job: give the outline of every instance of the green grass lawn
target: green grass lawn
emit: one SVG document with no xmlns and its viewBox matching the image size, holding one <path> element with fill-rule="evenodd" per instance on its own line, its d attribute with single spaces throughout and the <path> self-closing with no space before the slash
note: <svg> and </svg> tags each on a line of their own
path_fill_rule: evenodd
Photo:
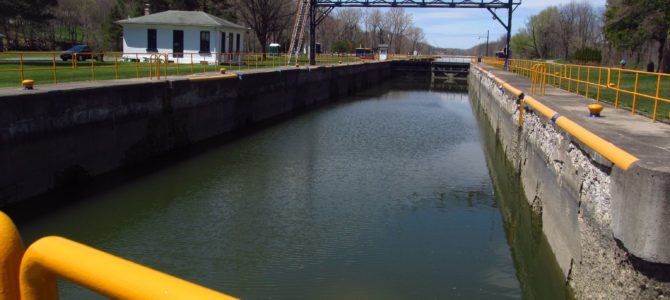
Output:
<svg viewBox="0 0 670 300">
<path fill-rule="evenodd" d="M 670 99 L 670 76 L 656 73 L 641 73 L 637 76 L 635 70 L 627 70 L 611 69 L 608 82 L 608 68 L 580 68 L 574 67 L 566 72 L 561 70 L 562 80 L 554 75 L 555 71 L 548 64 L 547 77 L 547 83 L 571 92 L 586 96 L 590 98 L 615 104 L 618 98 L 618 107 L 633 111 L 633 102 L 636 113 L 652 118 L 657 90 L 659 98 Z M 657 121 L 670 122 L 670 102 L 659 100 L 656 115 Z M 635 85 L 637 78 L 637 93 L 649 95 L 645 96 L 639 95 L 635 96 L 631 93 L 636 90 Z M 609 87 L 609 83 L 613 83 L 615 87 Z M 620 91 L 616 90 L 617 85 Z"/>
<path fill-rule="evenodd" d="M 80 62 L 74 67 L 72 61 L 64 62 L 57 58 L 54 62 L 52 54 L 37 54 L 24 55 L 23 71 L 22 73 L 18 55 L 0 54 L 0 87 L 21 87 L 21 78 L 35 80 L 36 84 L 98 80 L 108 80 L 134 78 L 149 77 L 151 72 L 155 72 L 155 69 L 151 70 L 152 64 L 140 62 L 123 62 L 112 56 L 105 56 L 105 62 L 91 60 Z M 242 64 L 223 64 L 219 66 L 202 64 L 181 64 L 169 63 L 165 70 L 165 64 L 161 64 L 161 78 L 167 72 L 168 77 L 188 74 L 218 71 L 221 67 L 231 71 L 278 67 L 287 65 L 287 60 L 285 56 L 266 56 L 265 60 L 261 55 L 245 55 L 242 59 Z M 357 57 L 328 55 L 321 55 L 317 57 L 317 64 L 329 64 L 341 62 L 353 62 L 358 61 Z M 305 54 L 299 57 L 300 65 L 307 65 L 309 60 Z"/>
</svg>

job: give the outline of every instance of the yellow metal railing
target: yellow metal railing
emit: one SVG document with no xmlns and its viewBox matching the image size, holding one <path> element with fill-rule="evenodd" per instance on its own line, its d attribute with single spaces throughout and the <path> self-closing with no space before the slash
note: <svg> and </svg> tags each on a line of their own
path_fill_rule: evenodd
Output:
<svg viewBox="0 0 670 300">
<path fill-rule="evenodd" d="M 57 277 L 62 277 L 107 297 L 115 299 L 170 299 L 234 299 L 235 298 L 157 271 L 81 244 L 59 237 L 45 237 L 35 242 L 25 251 L 17 230 L 10 218 L 0 212 L 0 287 L 0 300 L 58 300 Z"/>
<path fill-rule="evenodd" d="M 532 67 L 531 81 L 532 79 L 531 92 L 533 95 L 537 95 L 538 89 L 539 85 L 540 94 L 543 95 L 545 94 L 546 80 L 546 65 L 542 64 L 537 64 Z"/>
<path fill-rule="evenodd" d="M 18 87 L 24 79 L 33 79 L 37 84 L 97 80 L 113 80 L 135 78 L 164 79 L 170 76 L 182 76 L 196 73 L 217 72 L 222 66 L 231 71 L 269 68 L 286 67 L 286 53 L 247 53 L 243 52 L 227 53 L 213 53 L 207 57 L 197 53 L 132 53 L 110 52 L 77 53 L 61 58 L 62 52 L 0 52 L 0 87 Z M 317 54 L 316 59 L 317 65 L 330 65 L 361 62 L 371 60 L 362 60 L 352 54 Z M 427 59 L 437 57 L 430 55 L 409 55 L 388 53 L 388 60 Z M 309 57 L 304 54 L 298 57 L 298 65 L 309 65 Z M 468 59 L 475 63 L 477 58 L 468 56 L 461 56 Z"/>
<path fill-rule="evenodd" d="M 566 64 L 528 60 L 510 59 L 510 71 L 520 75 L 532 78 L 536 72 L 533 68 L 539 64 L 544 65 L 546 69 L 547 84 L 600 101 L 612 102 L 616 108 L 623 106 L 629 108 L 632 114 L 641 111 L 649 115 L 654 123 L 660 117 L 670 121 L 670 74 L 648 72 L 626 69 L 584 65 Z M 489 65 L 501 68 L 503 62 L 487 57 L 484 62 Z"/>
<path fill-rule="evenodd" d="M 522 98 L 523 102 L 519 101 L 519 127 L 522 128 L 523 124 L 522 120 L 524 111 L 523 106 L 524 102 L 536 111 L 540 113 L 580 141 L 612 162 L 623 170 L 628 170 L 632 164 L 639 160 L 638 158 L 613 144 L 584 128 L 566 117 L 559 114 L 536 99 L 530 96 L 524 96 L 522 91 L 478 66 L 473 66 L 478 70 L 495 82 L 501 86 L 515 97 Z"/>
<path fill-rule="evenodd" d="M 0 87 L 18 87 L 24 79 L 33 79 L 37 84 L 95 80 L 112 80 L 134 78 L 164 79 L 168 76 L 177 76 L 217 71 L 222 67 L 232 70 L 246 70 L 266 68 L 286 67 L 286 54 L 270 53 L 214 53 L 210 56 L 202 56 L 198 53 L 131 53 L 109 52 L 83 53 L 73 54 L 65 60 L 61 57 L 62 52 L 0 52 Z M 361 60 L 350 54 L 317 54 L 316 61 L 319 65 L 361 62 Z M 310 59 L 305 55 L 300 55 L 298 64 L 307 65 Z"/>
</svg>

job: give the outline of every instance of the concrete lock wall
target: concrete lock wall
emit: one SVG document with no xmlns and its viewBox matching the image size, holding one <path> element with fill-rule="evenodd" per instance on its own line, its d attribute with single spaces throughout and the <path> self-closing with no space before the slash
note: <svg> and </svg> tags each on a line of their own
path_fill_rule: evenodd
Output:
<svg viewBox="0 0 670 300">
<path fill-rule="evenodd" d="M 243 75 L 239 78 L 196 81 L 186 79 L 118 84 L 102 87 L 77 88 L 59 91 L 37 91 L 0 98 L 0 207 L 34 197 L 60 188 L 78 184 L 93 177 L 122 168 L 132 166 L 154 157 L 219 135 L 237 132 L 258 124 L 282 118 L 338 99 L 389 78 L 391 74 L 391 63 L 368 63 L 327 67 L 276 70 Z"/>
<path fill-rule="evenodd" d="M 623 299 L 657 297 L 670 291 L 667 275 L 668 265 L 657 264 L 657 259 L 670 254 L 666 247 L 667 237 L 662 236 L 668 224 L 661 202 L 668 202 L 663 193 L 656 190 L 668 188 L 667 177 L 659 178 L 634 166 L 626 171 L 621 170 L 599 154 L 580 142 L 548 119 L 531 111 L 525 111 L 523 129 L 518 128 L 519 110 L 516 97 L 512 96 L 490 78 L 475 68 L 471 68 L 469 80 L 470 97 L 476 109 L 482 112 L 494 130 L 507 158 L 516 169 L 520 176 L 524 192 L 534 212 L 541 215 L 542 229 L 550 244 L 559 265 L 578 298 L 594 298 Z M 630 245 L 645 244 L 641 251 L 633 252 L 626 248 Z M 633 243 L 629 243 L 630 237 L 624 235 L 634 235 Z M 638 218 L 645 213 L 649 218 Z"/>
</svg>

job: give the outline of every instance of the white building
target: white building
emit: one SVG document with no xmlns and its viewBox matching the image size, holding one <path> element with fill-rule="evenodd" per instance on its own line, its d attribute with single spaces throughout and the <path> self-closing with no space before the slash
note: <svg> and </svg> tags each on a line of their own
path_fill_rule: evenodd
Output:
<svg viewBox="0 0 670 300">
<path fill-rule="evenodd" d="M 129 60 L 138 59 L 145 62 L 155 54 L 168 54 L 168 60 L 177 63 L 200 63 L 217 64 L 226 63 L 232 60 L 237 62 L 244 47 L 244 39 L 247 28 L 201 11 L 177 11 L 171 10 L 163 12 L 117 21 L 116 23 L 123 26 L 123 58 Z M 164 55 L 161 59 L 165 59 Z"/>
</svg>

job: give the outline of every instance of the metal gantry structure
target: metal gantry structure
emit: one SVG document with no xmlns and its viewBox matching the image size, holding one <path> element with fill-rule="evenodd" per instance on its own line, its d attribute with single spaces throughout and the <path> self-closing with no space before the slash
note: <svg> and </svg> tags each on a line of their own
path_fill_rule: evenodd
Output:
<svg viewBox="0 0 670 300">
<path fill-rule="evenodd" d="M 514 11 L 522 2 L 522 0 L 308 0 L 310 3 L 309 10 L 310 32 L 310 64 L 315 65 L 316 26 L 335 8 L 344 7 L 379 8 L 388 7 L 423 8 L 472 8 L 487 9 L 493 16 L 507 31 L 507 44 L 506 42 L 507 56 L 505 65 L 506 67 L 511 53 L 510 48 L 512 21 L 512 16 Z M 506 9 L 508 14 L 506 23 L 498 16 L 496 9 Z"/>
</svg>

